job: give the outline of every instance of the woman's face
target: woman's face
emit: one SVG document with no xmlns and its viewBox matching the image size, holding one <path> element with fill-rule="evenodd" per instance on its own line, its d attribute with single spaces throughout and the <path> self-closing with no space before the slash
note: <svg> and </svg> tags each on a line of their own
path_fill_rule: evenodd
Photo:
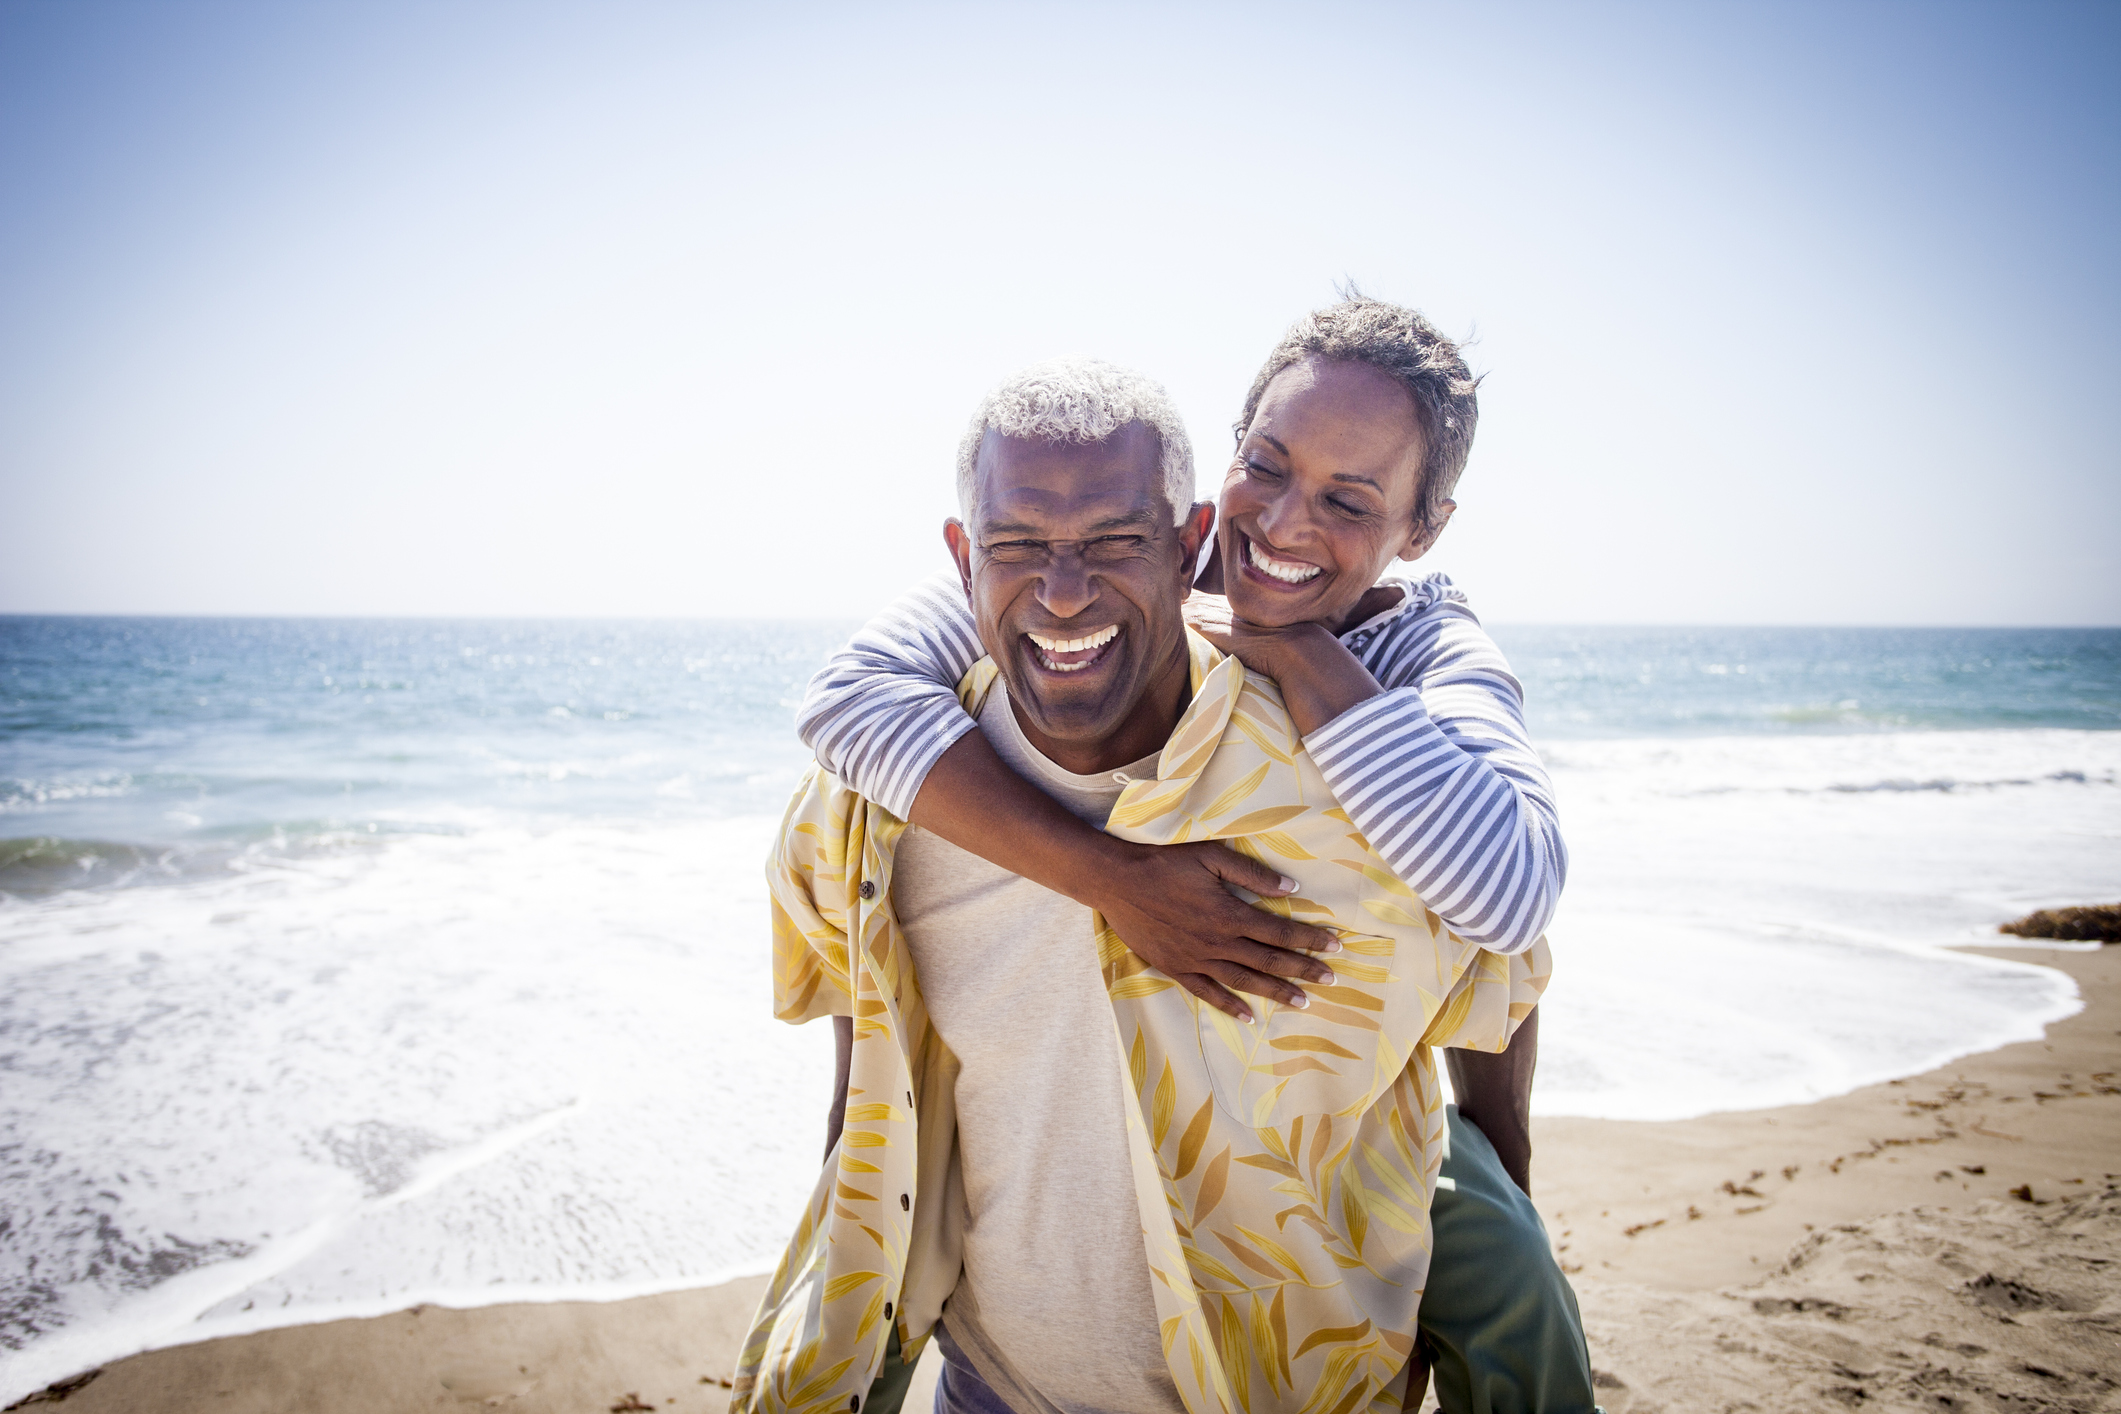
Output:
<svg viewBox="0 0 2121 1414">
<path fill-rule="evenodd" d="M 1416 513 L 1425 443 L 1412 396 L 1388 374 L 1369 365 L 1310 358 L 1285 370 L 1270 383 L 1242 439 L 1222 492 L 1218 532 L 1226 593 L 1235 616 L 1269 628 L 1314 620 L 1340 631 L 1358 601 L 1395 558 L 1417 558 L 1434 538 L 1417 526 Z"/>
</svg>

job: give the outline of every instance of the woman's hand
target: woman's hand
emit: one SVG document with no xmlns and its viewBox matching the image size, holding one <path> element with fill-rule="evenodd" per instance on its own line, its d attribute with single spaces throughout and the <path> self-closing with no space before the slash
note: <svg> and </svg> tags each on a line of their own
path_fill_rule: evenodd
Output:
<svg viewBox="0 0 2121 1414">
<path fill-rule="evenodd" d="M 1235 617 L 1225 596 L 1194 592 L 1183 605 L 1187 623 L 1220 650 L 1238 657 L 1248 669 L 1277 681 L 1299 738 L 1308 735 L 1350 708 L 1385 691 L 1369 671 L 1326 625 L 1308 621 L 1280 627 L 1264 627 Z M 1370 591 L 1383 599 L 1378 610 L 1389 606 L 1398 589 Z"/>
<path fill-rule="evenodd" d="M 1107 869 L 1086 901 L 1099 910 L 1131 950 L 1200 999 L 1241 1020 L 1251 1021 L 1253 1011 L 1235 992 L 1249 993 L 1302 1009 L 1309 999 L 1289 978 L 1329 985 L 1336 980 L 1329 966 L 1311 954 L 1339 952 L 1341 945 L 1331 932 L 1302 925 L 1251 905 L 1230 891 L 1233 884 L 1265 897 L 1282 897 L 1295 887 L 1275 870 L 1212 841 L 1153 847 L 1112 841 L 1122 849 L 1117 868 Z"/>
<path fill-rule="evenodd" d="M 1209 640 L 1217 648 L 1227 653 L 1235 652 L 1233 640 L 1236 623 L 1227 598 L 1222 595 L 1203 592 L 1196 590 L 1184 601 L 1182 609 L 1186 623 Z"/>
<path fill-rule="evenodd" d="M 1283 664 L 1282 650 L 1293 640 L 1319 634 L 1331 639 L 1318 624 L 1302 623 L 1284 628 L 1264 628 L 1236 617 L 1226 596 L 1195 591 L 1184 602 L 1183 611 L 1187 624 L 1223 652 L 1237 656 L 1248 668 L 1273 678 L 1281 675 L 1275 670 Z"/>
</svg>

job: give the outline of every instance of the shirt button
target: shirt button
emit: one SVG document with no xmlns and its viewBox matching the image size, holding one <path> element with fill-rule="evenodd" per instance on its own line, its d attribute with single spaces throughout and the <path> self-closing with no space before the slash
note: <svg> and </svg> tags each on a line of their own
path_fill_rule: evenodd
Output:
<svg viewBox="0 0 2121 1414">
<path fill-rule="evenodd" d="M 876 894 L 876 886 L 874 881 L 864 880 L 859 887 L 859 896 L 865 900 L 873 900 Z"/>
</svg>

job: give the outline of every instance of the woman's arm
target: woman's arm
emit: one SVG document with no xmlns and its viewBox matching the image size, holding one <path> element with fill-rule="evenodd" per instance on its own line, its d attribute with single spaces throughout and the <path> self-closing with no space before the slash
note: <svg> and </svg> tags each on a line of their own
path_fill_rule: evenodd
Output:
<svg viewBox="0 0 2121 1414">
<path fill-rule="evenodd" d="M 1522 950 L 1543 932 L 1559 894 L 1566 862 L 1547 776 L 1523 728 L 1521 688 L 1454 588 L 1429 582 L 1437 599 L 1412 607 L 1371 657 L 1398 689 L 1389 688 L 1345 643 L 1319 624 L 1264 631 L 1230 618 L 1226 600 L 1197 595 L 1188 612 L 1196 627 L 1279 684 L 1295 725 L 1352 820 L 1394 868 L 1461 935 L 1503 952 Z M 1529 1101 L 1538 1050 L 1538 1011 L 1533 1010 L 1501 1053 L 1445 1050 L 1459 1111 L 1489 1138 L 1513 1181 L 1530 1193 Z"/>
<path fill-rule="evenodd" d="M 1503 954 L 1528 948 L 1550 921 L 1565 878 L 1566 858 L 1549 778 L 1523 723 L 1521 686 L 1458 592 L 1438 576 L 1412 590 L 1423 597 L 1357 653 L 1318 624 L 1263 631 L 1230 618 L 1223 602 L 1197 599 L 1188 612 L 1196 627 L 1278 683 L 1310 754 L 1353 821 L 1399 876 L 1463 937 Z"/>
<path fill-rule="evenodd" d="M 1305 995 L 1284 978 L 1331 982 L 1330 968 L 1299 950 L 1338 951 L 1330 935 L 1256 909 L 1229 892 L 1228 884 L 1273 897 L 1291 890 L 1275 871 L 1215 843 L 1156 848 L 1118 840 L 1085 824 L 1002 762 L 958 702 L 953 686 L 984 652 L 956 578 L 939 574 L 893 605 L 863 630 L 814 677 L 797 717 L 798 731 L 829 769 L 884 808 L 996 864 L 1099 910 L 1135 952 L 1203 1000 L 1248 1020 L 1251 1012 L 1233 992 L 1242 991 L 1301 1006 Z"/>
<path fill-rule="evenodd" d="M 915 797 L 938 758 L 976 725 L 959 703 L 955 686 L 985 653 L 956 575 L 939 574 L 919 584 L 866 625 L 812 678 L 796 716 L 796 731 L 830 772 L 901 819 L 910 819 Z"/>
</svg>

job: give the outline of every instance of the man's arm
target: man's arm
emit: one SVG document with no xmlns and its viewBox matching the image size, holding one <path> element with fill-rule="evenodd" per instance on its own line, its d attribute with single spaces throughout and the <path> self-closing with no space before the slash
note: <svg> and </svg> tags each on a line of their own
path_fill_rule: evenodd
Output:
<svg viewBox="0 0 2121 1414">
<path fill-rule="evenodd" d="M 1510 1178 L 1529 1196 L 1530 1188 L 1531 1139 L 1529 1129 L 1529 1103 L 1537 1057 L 1539 1012 L 1535 1007 L 1519 1025 L 1505 1051 L 1492 1053 L 1450 1048 L 1444 1052 L 1461 1117 L 1475 1124 L 1490 1141 Z"/>
<path fill-rule="evenodd" d="M 825 1158 L 828 1162 L 842 1134 L 844 1123 L 849 1081 L 853 1035 L 853 1018 L 836 1014 L 832 1019 L 835 1044 L 835 1088 L 829 1114 Z"/>
</svg>

